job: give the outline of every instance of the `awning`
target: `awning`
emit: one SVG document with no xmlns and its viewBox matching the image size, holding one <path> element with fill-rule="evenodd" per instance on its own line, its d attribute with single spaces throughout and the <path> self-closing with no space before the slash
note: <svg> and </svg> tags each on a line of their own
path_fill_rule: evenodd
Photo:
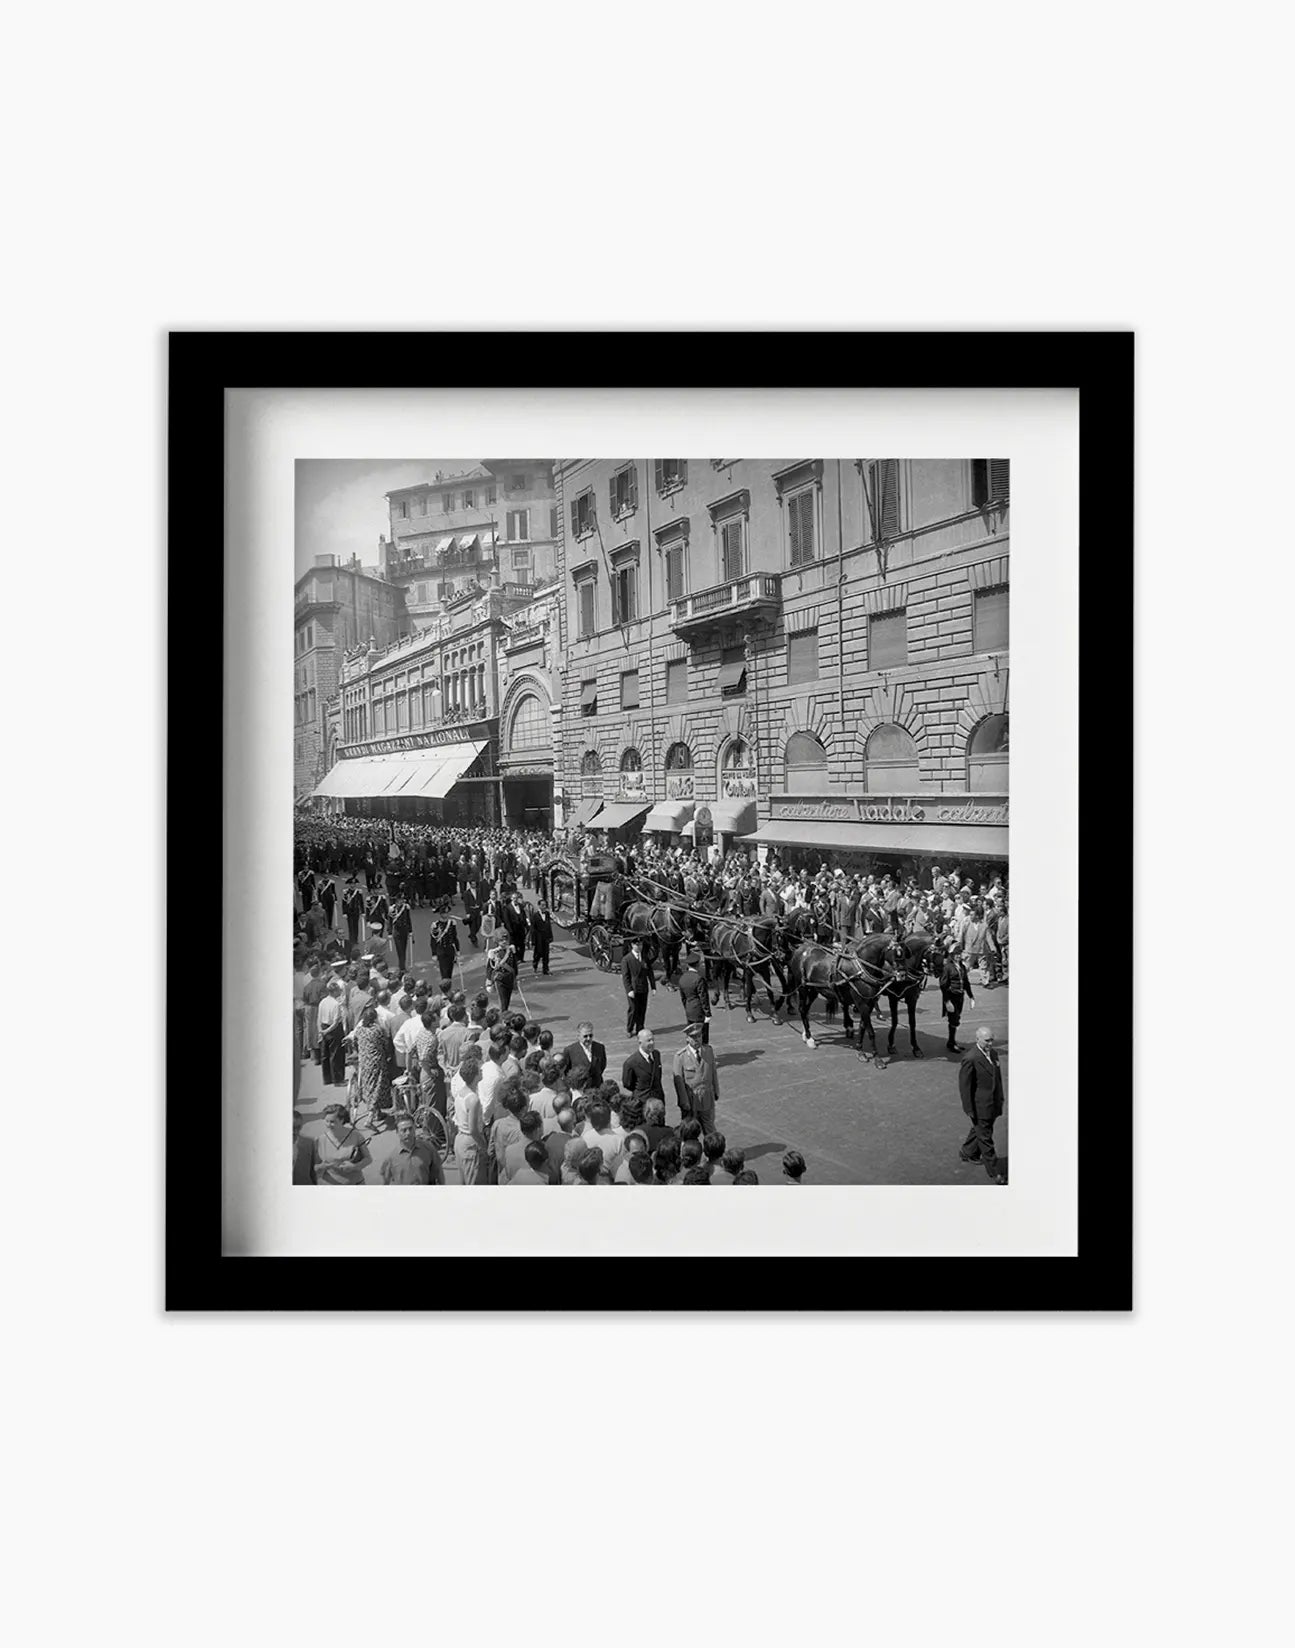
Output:
<svg viewBox="0 0 1295 1648">
<path fill-rule="evenodd" d="M 449 792 L 485 748 L 485 741 L 466 741 L 418 753 L 403 752 L 339 760 L 314 791 L 314 795 L 356 799 L 386 797 L 441 799 Z"/>
<path fill-rule="evenodd" d="M 744 659 L 740 659 L 721 664 L 719 673 L 717 690 L 722 693 L 727 690 L 737 690 L 744 681 L 747 667 Z"/>
<path fill-rule="evenodd" d="M 755 828 L 757 823 L 757 808 L 754 798 L 731 800 L 720 800 L 709 804 L 714 832 L 741 835 Z"/>
<path fill-rule="evenodd" d="M 770 821 L 743 839 L 759 844 L 808 846 L 830 849 L 913 855 L 933 855 L 951 860 L 997 858 L 1008 859 L 1008 830 L 1006 826 L 877 825 L 849 822 L 797 821 L 787 819 Z"/>
<path fill-rule="evenodd" d="M 580 703 L 582 708 L 596 704 L 598 693 L 597 680 L 590 680 L 582 684 Z"/>
<path fill-rule="evenodd" d="M 594 816 L 598 814 L 602 806 L 602 801 L 598 798 L 591 798 L 583 801 L 579 804 L 567 822 L 570 827 L 581 825 L 587 825 Z"/>
<path fill-rule="evenodd" d="M 466 552 L 471 550 L 473 546 L 479 542 L 479 534 L 475 533 L 466 533 L 459 536 L 459 544 L 461 549 Z"/>
<path fill-rule="evenodd" d="M 437 545 L 437 553 L 444 555 L 454 544 L 455 540 L 454 535 L 449 535 L 442 538 Z"/>
<path fill-rule="evenodd" d="M 677 833 L 683 831 L 694 812 L 695 802 L 690 800 L 660 802 L 653 807 L 644 820 L 643 827 L 644 831 L 656 831 Z"/>
<path fill-rule="evenodd" d="M 649 811 L 649 802 L 639 803 L 612 802 L 604 803 L 597 817 L 596 829 L 617 829 L 626 827 L 644 816 Z"/>
</svg>

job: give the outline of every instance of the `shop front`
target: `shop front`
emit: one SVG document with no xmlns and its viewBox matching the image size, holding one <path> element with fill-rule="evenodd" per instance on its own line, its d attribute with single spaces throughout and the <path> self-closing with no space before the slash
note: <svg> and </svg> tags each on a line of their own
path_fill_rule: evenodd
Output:
<svg viewBox="0 0 1295 1648">
<path fill-rule="evenodd" d="M 355 743 L 345 750 L 313 792 L 317 798 L 333 806 L 340 805 L 348 815 L 456 826 L 489 827 L 498 823 L 498 781 L 491 771 L 489 728 L 483 723 L 369 743 Z"/>
<path fill-rule="evenodd" d="M 641 834 L 645 819 L 652 807 L 651 798 L 647 795 L 645 777 L 642 771 L 623 769 L 619 775 L 619 782 L 614 797 L 603 801 L 598 811 L 589 822 L 588 827 L 593 832 L 603 834 L 608 845 L 632 843 Z"/>
<path fill-rule="evenodd" d="M 825 864 L 832 869 L 915 878 L 926 888 L 937 865 L 945 873 L 957 872 L 978 886 L 1006 873 L 1008 862 L 1008 797 L 977 792 L 968 794 L 859 796 L 852 798 L 796 795 L 770 797 L 770 818 L 741 838 L 740 844 L 754 848 L 764 860 L 774 853 L 783 869 L 816 871 Z"/>
<path fill-rule="evenodd" d="M 510 829 L 550 831 L 553 826 L 553 767 L 511 760 L 505 757 L 500 761 L 500 780 L 503 802 L 505 827 Z"/>
<path fill-rule="evenodd" d="M 664 801 L 657 802 L 643 819 L 642 832 L 655 834 L 663 845 L 675 845 L 682 839 L 683 833 L 693 821 L 696 808 L 693 774 L 672 774 L 668 772 L 666 776 L 666 795 Z"/>
</svg>

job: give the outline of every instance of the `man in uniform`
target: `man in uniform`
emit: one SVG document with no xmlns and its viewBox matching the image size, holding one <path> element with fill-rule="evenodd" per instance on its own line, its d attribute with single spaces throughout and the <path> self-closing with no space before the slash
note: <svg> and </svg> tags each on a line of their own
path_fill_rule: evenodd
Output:
<svg viewBox="0 0 1295 1648">
<path fill-rule="evenodd" d="M 460 879 L 462 888 L 462 896 L 469 939 L 475 948 L 478 946 L 478 936 L 482 920 L 481 899 L 476 881 L 468 872 L 468 866 L 465 858 Z"/>
<path fill-rule="evenodd" d="M 946 953 L 939 981 L 941 992 L 941 1010 L 948 1022 L 947 1048 L 954 1052 L 962 1051 L 956 1041 L 956 1035 L 966 998 L 974 999 L 968 975 L 960 955 L 955 950 Z"/>
<path fill-rule="evenodd" d="M 679 978 L 677 986 L 687 1025 L 695 1023 L 700 1027 L 700 1036 L 703 1044 L 709 1044 L 710 1005 L 703 961 L 700 952 L 694 950 L 689 956 L 687 966 Z"/>
<path fill-rule="evenodd" d="M 986 1025 L 977 1030 L 976 1045 L 964 1055 L 959 1068 L 959 1088 L 962 1107 L 971 1121 L 971 1127 L 960 1151 L 960 1159 L 965 1163 L 977 1163 L 984 1166 L 991 1182 L 1001 1185 L 1008 1183 L 993 1143 L 993 1124 L 1004 1108 L 1004 1091 L 1001 1072 L 992 1032 Z"/>
<path fill-rule="evenodd" d="M 348 880 L 341 902 L 342 912 L 346 919 L 348 932 L 348 949 L 352 949 L 359 943 L 359 929 L 365 906 L 364 896 L 359 887 L 354 874 Z"/>
<path fill-rule="evenodd" d="M 649 991 L 655 992 L 656 980 L 653 966 L 642 957 L 642 938 L 636 935 L 630 938 L 629 950 L 622 961 L 622 978 L 627 1000 L 626 1036 L 635 1038 L 644 1027 Z"/>
<path fill-rule="evenodd" d="M 368 901 L 367 910 L 367 920 L 370 925 L 377 923 L 382 931 L 386 931 L 390 908 L 386 894 L 380 883 L 376 892 L 372 894 Z"/>
<path fill-rule="evenodd" d="M 437 960 L 441 992 L 447 996 L 451 994 L 454 968 L 459 948 L 456 922 L 447 916 L 433 925 L 431 937 Z"/>
<path fill-rule="evenodd" d="M 327 926 L 330 931 L 335 927 L 335 912 L 337 896 L 336 886 L 330 874 L 325 871 L 319 879 L 316 889 L 316 896 L 323 911 Z"/>
<path fill-rule="evenodd" d="M 396 951 L 398 972 L 403 976 L 406 969 L 408 949 L 413 930 L 412 914 L 406 897 L 402 893 L 397 895 L 395 902 L 391 909 L 392 931 Z"/>
<path fill-rule="evenodd" d="M 696 1118 L 707 1133 L 715 1131 L 715 1109 L 718 1096 L 718 1076 L 714 1052 L 703 1040 L 701 1025 L 693 1020 L 685 1025 L 686 1044 L 674 1058 L 672 1068 L 677 1101 L 684 1119 Z"/>
</svg>

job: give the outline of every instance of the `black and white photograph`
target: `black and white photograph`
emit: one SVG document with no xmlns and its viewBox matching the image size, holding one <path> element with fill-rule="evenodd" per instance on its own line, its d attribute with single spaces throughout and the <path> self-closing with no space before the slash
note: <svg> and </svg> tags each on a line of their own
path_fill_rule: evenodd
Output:
<svg viewBox="0 0 1295 1648">
<path fill-rule="evenodd" d="M 292 690 L 293 790 L 292 921 L 292 1186 L 563 1187 L 950 1186 L 992 1194 L 1009 1183 L 1011 463 L 995 457 L 574 458 L 296 459 Z"/>
</svg>

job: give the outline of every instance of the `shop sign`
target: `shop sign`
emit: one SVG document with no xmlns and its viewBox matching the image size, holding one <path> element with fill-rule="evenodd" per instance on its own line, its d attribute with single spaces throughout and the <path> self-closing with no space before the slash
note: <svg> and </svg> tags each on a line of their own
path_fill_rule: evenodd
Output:
<svg viewBox="0 0 1295 1648">
<path fill-rule="evenodd" d="M 1008 801 L 951 798 L 944 800 L 896 796 L 872 799 L 861 797 L 845 800 L 823 797 L 790 798 L 770 796 L 771 816 L 776 819 L 809 821 L 907 824 L 929 822 L 948 824 L 1008 825 Z"/>
<path fill-rule="evenodd" d="M 397 736 L 380 740 L 348 745 L 345 752 L 347 758 L 405 752 L 469 742 L 473 737 L 471 728 L 481 723 L 465 721 L 450 727 L 422 733 Z"/>
<path fill-rule="evenodd" d="M 694 778 L 692 774 L 670 776 L 666 777 L 666 799 L 681 801 L 694 799 Z"/>
<path fill-rule="evenodd" d="M 757 794 L 757 779 L 754 772 L 747 775 L 729 772 L 724 775 L 721 786 L 723 796 L 728 799 L 754 799 Z"/>
<path fill-rule="evenodd" d="M 694 830 L 696 835 L 710 834 L 713 830 L 713 820 L 710 806 L 702 805 L 697 808 L 694 819 Z"/>
<path fill-rule="evenodd" d="M 646 789 L 645 774 L 641 771 L 622 771 L 620 775 L 619 794 L 621 798 L 629 800 L 637 800 L 646 798 Z"/>
<path fill-rule="evenodd" d="M 504 760 L 501 764 L 501 776 L 506 779 L 535 777 L 546 778 L 552 776 L 552 766 L 530 765 L 516 765 Z"/>
</svg>

